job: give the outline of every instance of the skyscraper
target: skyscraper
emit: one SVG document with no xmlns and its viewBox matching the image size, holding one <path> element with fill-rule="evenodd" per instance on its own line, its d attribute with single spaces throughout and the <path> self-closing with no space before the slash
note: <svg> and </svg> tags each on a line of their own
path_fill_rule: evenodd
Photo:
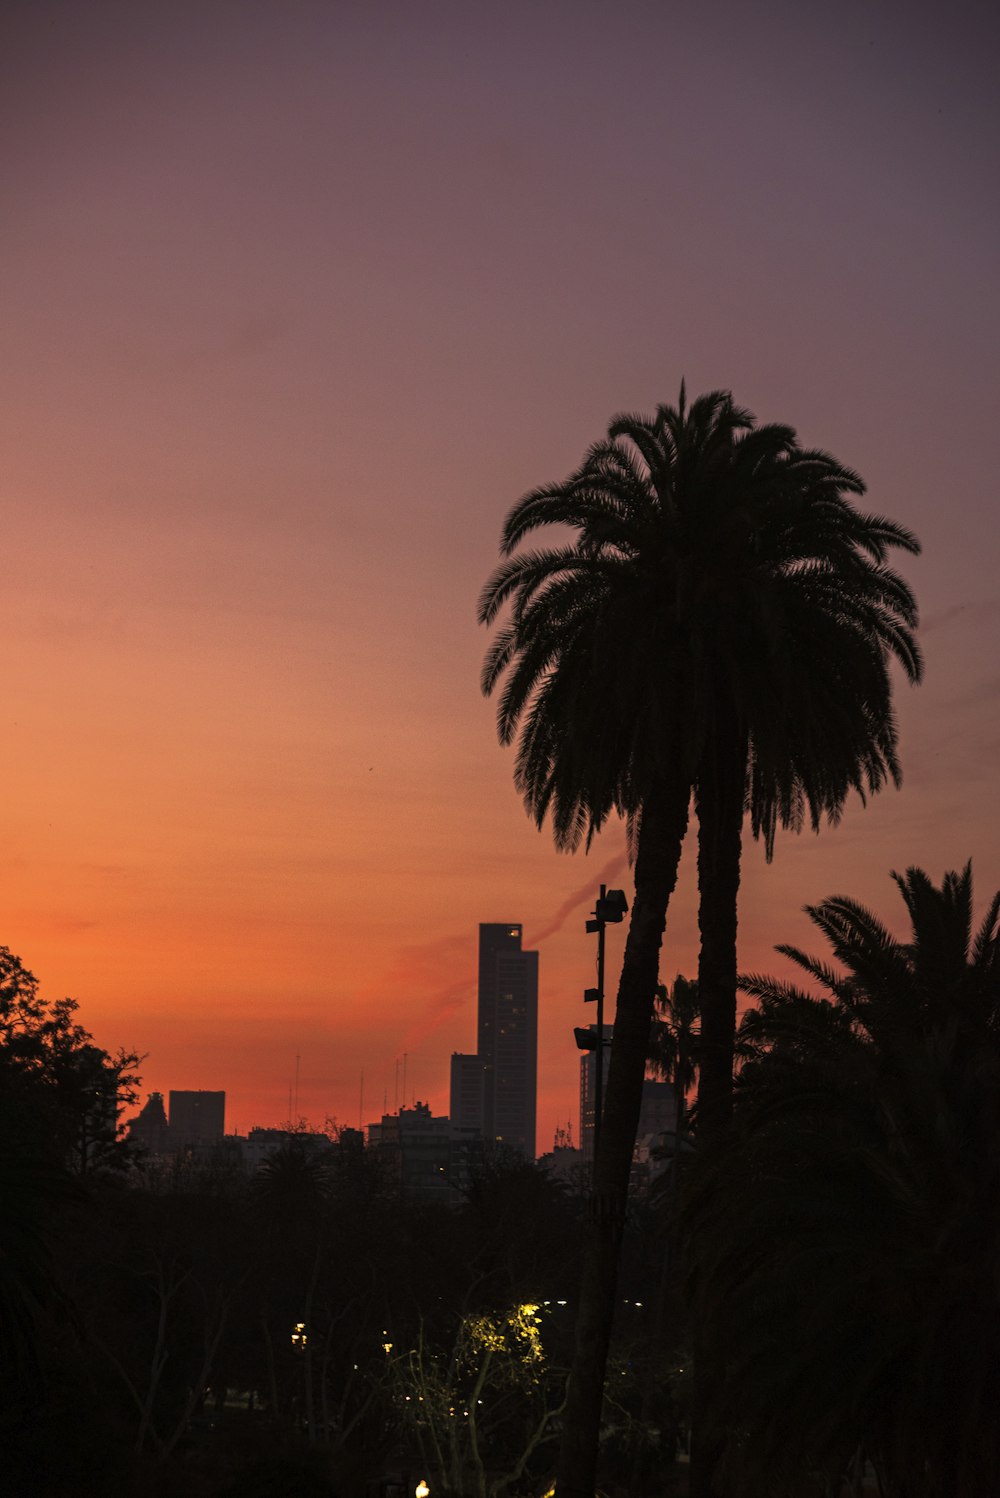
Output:
<svg viewBox="0 0 1000 1498">
<path fill-rule="evenodd" d="M 483 1073 L 483 1132 L 485 1140 L 505 1144 L 535 1159 L 537 1058 L 538 952 L 521 950 L 522 930 L 520 923 L 492 923 L 479 926 L 478 1019 L 478 1051 Z"/>
</svg>

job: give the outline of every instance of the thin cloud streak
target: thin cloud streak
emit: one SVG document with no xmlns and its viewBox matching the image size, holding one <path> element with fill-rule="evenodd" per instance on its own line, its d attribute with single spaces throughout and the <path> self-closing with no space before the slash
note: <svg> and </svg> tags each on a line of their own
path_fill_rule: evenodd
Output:
<svg viewBox="0 0 1000 1498">
<path fill-rule="evenodd" d="M 417 1013 L 406 1025 L 399 1042 L 400 1052 L 423 1046 L 467 1005 L 475 991 L 475 942 L 473 932 L 466 935 L 450 934 L 425 943 L 410 944 L 397 948 L 392 959 L 355 998 L 355 1010 L 361 1015 L 374 1006 L 384 1005 L 387 995 L 400 995 Z"/>
<path fill-rule="evenodd" d="M 530 939 L 525 938 L 525 945 L 532 950 L 560 930 L 571 915 L 590 898 L 596 899 L 599 885 L 608 883 L 619 875 L 628 865 L 627 852 L 622 852 L 605 863 L 592 878 L 577 888 L 561 905 L 539 932 L 532 932 Z"/>
<path fill-rule="evenodd" d="M 472 930 L 463 934 L 453 933 L 425 943 L 407 945 L 397 949 L 391 963 L 356 997 L 361 1012 L 390 993 L 409 994 L 420 1015 L 406 1026 L 399 1044 L 401 1051 L 425 1046 L 427 1041 L 465 1010 L 475 1019 L 477 931 Z M 536 930 L 525 936 L 525 948 L 533 950 L 560 931 L 570 916 L 596 895 L 599 885 L 617 878 L 627 866 L 627 853 L 623 851 L 606 861 L 587 882 L 578 886 Z"/>
</svg>

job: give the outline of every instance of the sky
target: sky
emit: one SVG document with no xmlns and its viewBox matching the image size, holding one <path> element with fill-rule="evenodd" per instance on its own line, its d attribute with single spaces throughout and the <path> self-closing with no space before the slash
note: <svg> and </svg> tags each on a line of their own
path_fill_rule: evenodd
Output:
<svg viewBox="0 0 1000 1498">
<path fill-rule="evenodd" d="M 820 835 L 780 836 L 772 866 L 747 847 L 740 921 L 740 966 L 781 971 L 775 942 L 811 943 L 802 905 L 836 893 L 856 894 L 900 928 L 890 870 L 920 864 L 936 877 L 972 858 L 981 903 L 1000 883 L 1000 601 L 995 434 L 1000 384 L 1000 100 L 994 78 L 1000 30 L 993 5 L 654 3 L 233 0 L 20 1 L 0 19 L 0 278 L 5 356 L 0 369 L 0 650 L 8 715 L 0 743 L 0 942 L 21 955 L 52 999 L 69 993 L 100 1044 L 142 1052 L 143 1089 L 225 1088 L 230 1129 L 303 1117 L 355 1125 L 417 1098 L 446 1113 L 450 1052 L 474 1050 L 477 923 L 519 920 L 540 952 L 539 1151 L 578 1114 L 578 1055 L 571 1041 L 595 958 L 583 925 L 601 880 L 631 892 L 622 828 L 610 825 L 587 854 L 561 855 L 525 815 L 478 680 L 488 636 L 475 619 L 505 513 L 529 487 L 567 475 L 615 415 L 717 387 L 863 474 L 869 507 L 914 529 L 925 550 L 903 566 L 920 599 L 926 682 L 897 696 L 904 784 Z M 661 973 L 696 971 L 696 904 L 689 850 L 668 919 Z M 614 976 L 622 930 L 608 942 Z"/>
</svg>

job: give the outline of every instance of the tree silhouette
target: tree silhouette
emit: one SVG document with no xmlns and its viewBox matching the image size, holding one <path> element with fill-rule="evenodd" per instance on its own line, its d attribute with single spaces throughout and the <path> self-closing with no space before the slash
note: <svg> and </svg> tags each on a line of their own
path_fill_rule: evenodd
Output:
<svg viewBox="0 0 1000 1498">
<path fill-rule="evenodd" d="M 865 907 L 842 896 L 807 909 L 833 950 L 833 964 L 788 946 L 779 948 L 818 985 L 822 998 L 774 978 L 752 976 L 742 984 L 758 1003 L 741 1024 L 742 1065 L 733 1137 L 697 1166 L 690 1207 L 696 1318 L 704 1328 L 708 1413 L 719 1441 L 722 1490 L 748 1495 L 796 1493 L 810 1471 L 840 1481 L 863 1453 L 875 1464 L 885 1494 L 983 1498 L 1000 1490 L 1000 1438 L 992 1415 L 1000 1388 L 1000 1003 L 1000 894 L 974 933 L 971 872 L 968 867 L 935 885 L 919 868 L 894 877 L 907 907 L 911 933 L 900 941 Z"/>
<path fill-rule="evenodd" d="M 861 480 L 826 454 L 801 449 L 789 427 L 761 426 L 720 391 L 687 404 L 683 387 L 677 409 L 661 405 L 654 418 L 620 416 L 570 479 L 529 492 L 509 514 L 502 536 L 504 559 L 481 594 L 480 619 L 489 624 L 510 607 L 483 665 L 483 689 L 489 694 L 503 681 L 497 716 L 501 742 L 517 741 L 515 782 L 538 825 L 550 814 L 557 846 L 571 849 L 592 838 L 613 811 L 626 817 L 635 858 L 635 895 L 624 955 L 596 1175 L 594 1220 L 584 1261 L 578 1330 L 560 1460 L 559 1498 L 591 1498 L 622 1226 L 667 906 L 674 887 L 691 794 L 696 789 L 701 826 L 702 934 L 702 1124 L 707 1133 L 724 1125 L 729 1106 L 735 1021 L 735 909 L 744 808 L 770 848 L 776 826 L 837 814 L 849 789 L 874 790 L 897 771 L 886 658 L 894 654 L 911 676 L 919 674 L 912 595 L 883 559 L 891 545 L 916 550 L 914 538 L 886 520 L 857 513 L 846 496 L 863 492 Z M 549 549 L 519 550 L 527 535 L 546 526 L 570 527 L 576 536 Z"/>
<path fill-rule="evenodd" d="M 113 1056 L 94 1044 L 92 1036 L 77 1020 L 78 1003 L 69 997 L 50 1002 L 40 994 L 38 980 L 8 948 L 0 946 L 0 1087 L 30 1088 L 46 1120 L 41 1126 L 68 1167 L 80 1177 L 101 1169 L 121 1170 L 130 1162 L 131 1152 L 125 1141 L 121 1112 L 137 1099 L 139 1055 L 121 1049 Z"/>
</svg>

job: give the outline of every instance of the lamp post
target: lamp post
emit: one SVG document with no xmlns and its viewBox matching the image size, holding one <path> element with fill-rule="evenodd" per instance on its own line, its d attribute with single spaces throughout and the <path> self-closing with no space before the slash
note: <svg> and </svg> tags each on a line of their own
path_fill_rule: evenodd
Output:
<svg viewBox="0 0 1000 1498">
<path fill-rule="evenodd" d="M 597 973 L 597 988 L 584 990 L 584 1000 L 596 1002 L 596 1037 L 585 1029 L 577 1029 L 575 1033 L 577 1044 L 583 1050 L 596 1052 L 595 1065 L 593 1149 L 593 1166 L 596 1179 L 596 1170 L 603 1104 L 604 1034 L 603 1012 L 605 981 L 605 925 L 621 923 L 628 909 L 626 898 L 622 890 L 607 890 L 605 885 L 601 883 L 599 896 L 591 919 L 586 922 L 587 934 L 598 934 Z"/>
</svg>

